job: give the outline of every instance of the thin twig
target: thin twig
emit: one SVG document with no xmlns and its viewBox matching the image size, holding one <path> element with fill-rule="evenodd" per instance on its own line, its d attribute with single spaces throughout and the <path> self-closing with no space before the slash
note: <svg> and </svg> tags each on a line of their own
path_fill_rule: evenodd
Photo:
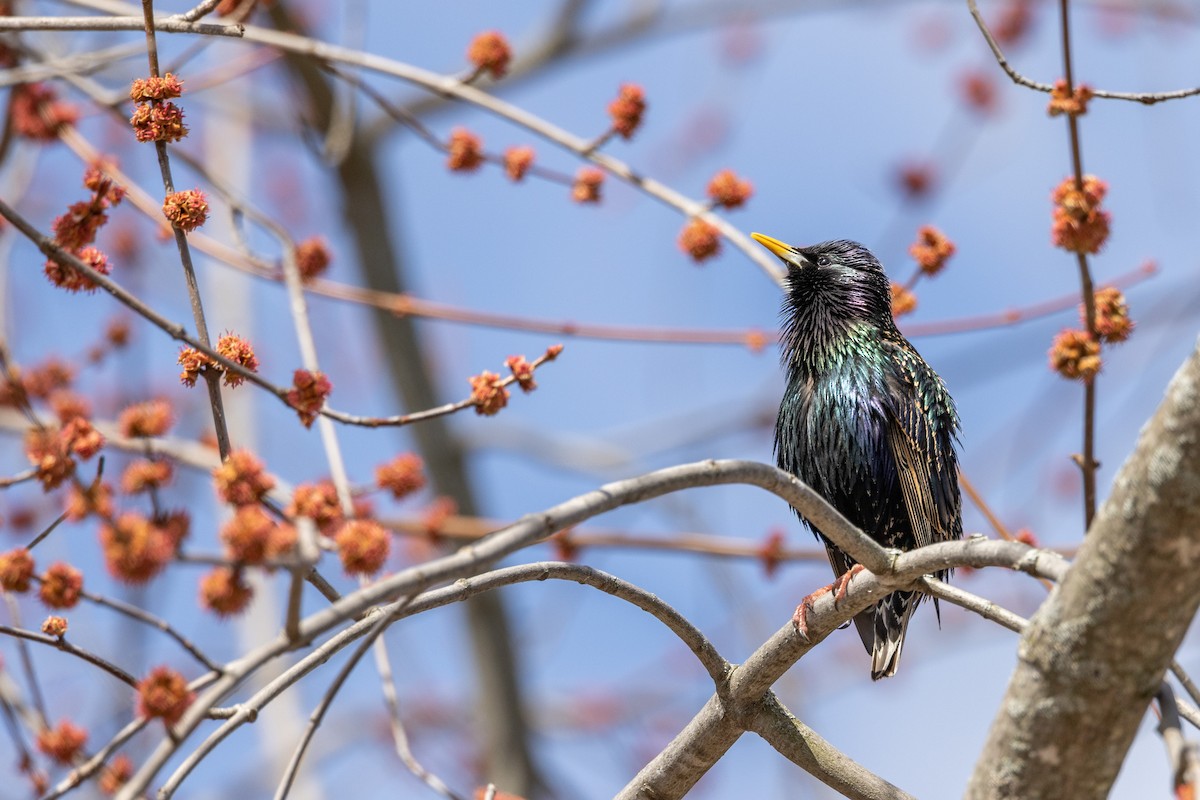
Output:
<svg viewBox="0 0 1200 800">
<path fill-rule="evenodd" d="M 308 747 L 315 733 L 336 696 L 353 670 L 361 660 L 366 651 L 392 620 L 394 614 L 384 613 L 373 614 L 372 624 L 363 639 L 322 696 L 321 700 L 310 715 L 309 720 L 290 758 L 275 794 L 275 800 L 286 800 Z"/>
<path fill-rule="evenodd" d="M 181 19 L 188 22 L 194 22 L 214 11 L 222 0 L 204 0 L 189 11 L 176 15 Z"/>
<path fill-rule="evenodd" d="M 295 749 L 275 795 L 275 800 L 285 800 L 289 792 L 308 746 L 337 694 L 368 649 L 374 645 L 377 653 L 382 642 L 381 635 L 398 614 L 409 605 L 410 597 L 378 615 L 377 620 L 335 678 L 310 716 L 309 721 Z M 393 705 L 394 689 L 388 696 L 391 714 L 393 734 L 400 757 L 411 772 L 437 793 L 452 800 L 463 800 L 455 793 L 437 776 L 427 770 L 417 761 L 408 748 L 403 726 L 399 724 L 398 709 Z M 385 687 L 390 685 L 390 680 L 385 676 Z"/>
<path fill-rule="evenodd" d="M 1013 541 L 1019 540 L 1000 519 L 966 475 L 960 470 L 958 476 L 961 489 L 985 518 L 998 536 L 1004 540 Z M 1039 579 L 1048 591 L 1053 587 L 1049 580 Z"/>
<path fill-rule="evenodd" d="M 206 346 L 210 345 L 209 333 L 198 283 L 185 231 L 173 223 L 171 227 L 179 254 L 198 338 Z M 229 457 L 231 447 L 220 386 L 220 377 L 213 370 L 206 370 L 203 376 L 207 387 L 218 447 L 222 461 Z M 151 76 L 159 78 L 159 66 L 153 8 L 153 0 L 142 0 L 148 62 Z M 156 140 L 154 144 L 165 194 L 170 196 L 175 190 L 166 141 Z"/>
<path fill-rule="evenodd" d="M 75 256 L 41 233 L 0 198 L 0 215 L 10 222 L 46 255 L 58 263 L 78 271 L 118 300 L 174 338 L 201 352 L 224 370 L 234 372 L 247 381 L 268 391 L 290 408 L 288 390 L 271 383 L 257 373 L 227 358 L 208 345 L 188 335 L 184 327 L 163 317 L 125 289 Z M 359 416 L 324 407 L 319 413 L 339 422 L 366 427 L 398 427 L 461 411 L 477 405 L 473 398 L 466 399 L 422 411 L 386 417 Z M 511 375 L 498 381 L 501 388 L 511 385 L 516 379 Z M 541 357 L 533 363 L 539 366 L 548 359 Z"/>
<path fill-rule="evenodd" d="M 218 675 L 222 673 L 222 668 L 210 659 L 185 636 L 167 621 L 137 606 L 115 599 L 85 591 L 81 591 L 81 597 L 162 632 L 174 640 L 207 669 Z"/>
<path fill-rule="evenodd" d="M 305 369 L 315 374 L 321 373 L 315 338 L 313 334 L 300 272 L 296 259 L 294 242 L 285 230 L 265 215 L 255 216 L 276 238 L 281 246 L 284 278 L 289 302 L 289 310 Z M 297 522 L 298 540 L 295 554 L 299 565 L 292 569 L 292 583 L 288 598 L 287 630 L 298 636 L 302 582 L 309 574 L 317 575 L 317 564 L 321 555 L 317 540 L 318 534 L 314 521 L 310 519 Z M 353 518 L 355 511 L 342 449 L 333 422 L 329 417 L 322 415 L 316 420 L 326 460 L 343 515 L 348 519 Z"/>
<path fill-rule="evenodd" d="M 36 468 L 31 468 L 12 476 L 0 478 L 0 488 L 7 488 L 37 479 L 38 472 Z"/>
<path fill-rule="evenodd" d="M 1170 669 L 1194 703 L 1200 706 L 1200 689 L 1190 676 L 1176 660 L 1172 660 Z"/>
<path fill-rule="evenodd" d="M 1020 633 L 1026 627 L 1028 620 L 989 600 L 930 576 L 924 576 L 919 583 L 923 591 L 932 596 L 971 611 L 1014 632 Z"/>
<path fill-rule="evenodd" d="M 1040 318 L 1077 307 L 1081 301 L 1078 293 L 1072 293 L 1022 307 L 999 312 L 949 320 L 907 324 L 900 326 L 907 337 L 946 335 L 1005 327 Z M 1147 262 L 1141 266 L 1121 274 L 1103 284 L 1125 289 L 1155 275 L 1159 267 L 1152 262 Z"/>
<path fill-rule="evenodd" d="M 493 328 L 613 341 L 737 345 L 757 353 L 776 341 L 776 335 L 759 329 L 738 330 L 678 329 L 539 319 L 470 309 L 417 297 L 411 294 L 382 291 L 317 278 L 304 284 L 304 291 L 393 313 Z M 1018 308 L 964 318 L 903 324 L 902 329 L 907 337 L 937 336 L 1007 327 L 1047 316 L 1076 307 L 1080 297 L 1073 293 Z M 189 243 L 221 263 L 245 273 L 276 282 L 284 282 L 283 270 L 250 253 L 240 253 L 198 231 L 189 235 Z M 181 150 L 174 154 L 203 176 L 228 203 L 268 227 L 274 222 L 237 196 L 197 160 Z M 129 200 L 154 221 L 160 221 L 160 207 L 127 175 L 110 163 L 103 163 L 104 172 L 127 190 Z M 1125 289 L 1156 274 L 1157 266 L 1149 262 L 1104 283 Z M 72 129 L 65 129 L 61 137 L 86 163 L 97 163 L 99 153 Z M 388 102 L 365 82 L 327 65 L 327 70 L 348 80 L 356 81 L 367 95 L 380 102 Z M 441 147 L 441 143 L 421 125 L 432 146 Z M 78 82 L 79 88 L 95 97 L 94 88 Z"/>
<path fill-rule="evenodd" d="M 1196 743 L 1188 741 L 1183 734 L 1180 721 L 1180 714 L 1174 693 L 1169 683 L 1164 681 L 1157 694 L 1160 717 L 1158 731 L 1162 738 L 1167 751 L 1172 775 L 1172 787 L 1177 798 L 1195 797 L 1200 784 L 1200 755 Z"/>
<path fill-rule="evenodd" d="M 744 234 L 721 217 L 710 212 L 703 202 L 692 199 L 656 180 L 641 174 L 624 162 L 604 152 L 592 150 L 593 142 L 574 135 L 523 109 L 473 87 L 452 76 L 441 75 L 401 62 L 289 33 L 251 26 L 246 26 L 245 39 L 328 62 L 338 62 L 389 75 L 414 84 L 434 93 L 467 102 L 528 130 L 583 159 L 589 160 L 617 178 L 690 218 L 699 218 L 713 226 L 735 247 L 740 250 L 774 282 L 781 287 L 784 277 L 782 267 Z"/>
<path fill-rule="evenodd" d="M 1095 438 L 1096 376 L 1084 380 L 1083 451 L 1077 462 L 1082 473 L 1083 483 L 1084 531 L 1089 530 L 1096 513 L 1097 498 L 1096 473 L 1099 466 L 1095 459 Z M 1076 252 L 1076 258 L 1079 272 L 1084 309 L 1084 322 L 1090 338 L 1099 344 L 1093 283 L 1087 256 L 1084 252 Z M 1073 95 L 1075 85 L 1073 74 L 1070 28 L 1069 0 L 1059 0 L 1062 52 L 1067 96 Z M 1068 113 L 1067 118 L 1071 159 L 1075 189 L 1082 193 L 1084 176 L 1079 128 L 1077 115 Z"/>
<path fill-rule="evenodd" d="M 1016 538 L 989 505 L 963 471 L 960 470 L 958 476 L 962 490 L 985 518 L 995 533 L 1004 540 L 1016 540 Z"/>
<path fill-rule="evenodd" d="M 990 48 L 998 64 L 1014 83 L 1040 92 L 1049 93 L 1054 89 L 1051 84 L 1039 83 L 1017 72 L 1009 63 L 992 33 L 983 19 L 975 0 L 966 0 L 971 14 Z M 1138 102 L 1146 105 L 1193 96 L 1200 94 L 1200 87 L 1155 93 L 1137 93 L 1119 92 L 1100 89 L 1093 90 L 1093 96 L 1102 98 Z"/>
<path fill-rule="evenodd" d="M 28 646 L 23 638 L 18 638 L 17 643 L 21 664 L 32 700 L 32 706 L 43 727 L 48 726 L 49 722 L 48 714 L 44 696 L 32 661 L 32 657 Z M 9 630 L 21 630 L 21 619 L 19 606 L 13 594 L 6 592 L 4 596 L 13 625 Z"/>
<path fill-rule="evenodd" d="M 28 550 L 32 550 L 54 531 L 56 528 L 66 520 L 66 512 L 59 515 L 52 523 L 38 533 L 24 548 Z"/>
<path fill-rule="evenodd" d="M 6 87 L 60 77 L 66 79 L 82 76 L 111 67 L 123 60 L 140 55 L 145 50 L 141 44 L 128 44 L 92 51 L 52 57 L 24 47 L 19 51 L 39 60 L 39 63 L 26 63 L 0 70 L 0 87 Z M 10 39 L 9 47 L 17 47 L 12 44 Z"/>
<path fill-rule="evenodd" d="M 17 689 L 16 683 L 0 670 L 0 716 L 4 717 L 5 727 L 12 742 L 17 755 L 17 763 L 32 764 L 34 756 L 25 738 L 21 715 L 23 705 L 19 696 L 10 697 L 10 691 L 15 694 Z"/>
<path fill-rule="evenodd" d="M 184 327 L 165 318 L 136 297 L 61 247 L 51 239 L 42 234 L 0 197 L 0 214 L 29 239 L 48 257 L 65 266 L 78 270 L 120 302 L 136 313 L 154 324 L 173 338 L 193 344 Z"/>
<path fill-rule="evenodd" d="M 0 625 L 0 634 L 10 636 L 22 641 L 30 641 L 40 643 L 75 656 L 92 664 L 132 687 L 137 687 L 137 680 L 123 669 L 92 653 L 76 646 L 67 641 L 64 637 L 54 637 L 19 628 L 4 625 Z"/>
<path fill-rule="evenodd" d="M 254 26 L 243 26 L 241 38 L 312 58 L 319 62 L 337 62 L 392 76 L 419 86 L 435 94 L 468 102 L 524 128 L 596 165 L 651 197 L 679 211 L 687 218 L 699 218 L 713 226 L 735 247 L 740 250 L 769 278 L 781 287 L 785 273 L 777 260 L 769 256 L 743 233 L 721 217 L 712 213 L 704 202 L 692 199 L 658 181 L 638 173 L 624 162 L 593 148 L 594 142 L 574 135 L 516 106 L 478 89 L 453 76 L 439 74 L 384 57 L 290 33 Z M 0 30 L 5 30 L 5 19 L 0 17 Z M 147 29 L 144 21 L 137 29 Z"/>
<path fill-rule="evenodd" d="M 427 769 L 416 757 L 412 751 L 402 717 L 394 682 L 393 673 L 384 640 L 380 637 L 373 642 L 373 649 L 379 674 L 381 686 L 388 712 L 389 722 L 395 750 L 402 763 L 419 779 L 437 793 L 451 800 L 463 800 L 462 796 L 456 793 L 438 776 Z"/>
</svg>

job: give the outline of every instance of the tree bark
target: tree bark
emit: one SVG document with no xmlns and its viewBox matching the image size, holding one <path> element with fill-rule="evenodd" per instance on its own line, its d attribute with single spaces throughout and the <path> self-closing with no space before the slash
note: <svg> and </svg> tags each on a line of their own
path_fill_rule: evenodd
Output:
<svg viewBox="0 0 1200 800">
<path fill-rule="evenodd" d="M 1019 661 L 968 787 L 967 797 L 974 799 L 1106 798 L 1143 716 L 1200 603 L 1200 583 L 1194 576 L 1200 561 L 1200 369 L 1200 347 L 1191 354 L 1172 379 L 1163 402 L 1142 431 L 1133 454 L 1122 467 L 1070 570 L 1033 618 L 1019 645 Z"/>
</svg>

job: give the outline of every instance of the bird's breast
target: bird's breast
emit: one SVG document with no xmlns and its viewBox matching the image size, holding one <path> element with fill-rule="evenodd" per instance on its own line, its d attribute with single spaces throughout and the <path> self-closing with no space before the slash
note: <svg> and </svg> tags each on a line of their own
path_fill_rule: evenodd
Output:
<svg viewBox="0 0 1200 800">
<path fill-rule="evenodd" d="M 821 375 L 797 376 L 790 381 L 782 402 L 776 428 L 776 455 L 780 467 L 796 475 L 825 496 L 853 490 L 857 484 L 870 481 L 871 467 L 879 463 L 886 440 L 886 421 L 880 383 L 864 374 L 843 371 Z"/>
</svg>

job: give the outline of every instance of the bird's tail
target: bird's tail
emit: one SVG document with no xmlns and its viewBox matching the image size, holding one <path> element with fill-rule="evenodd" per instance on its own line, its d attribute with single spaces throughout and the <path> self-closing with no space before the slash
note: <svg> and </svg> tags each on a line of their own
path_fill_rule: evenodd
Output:
<svg viewBox="0 0 1200 800">
<path fill-rule="evenodd" d="M 893 676 L 898 668 L 906 631 L 910 619 L 920 598 L 920 593 L 900 591 L 889 595 L 874 608 L 874 630 L 871 674 L 873 680 Z"/>
</svg>

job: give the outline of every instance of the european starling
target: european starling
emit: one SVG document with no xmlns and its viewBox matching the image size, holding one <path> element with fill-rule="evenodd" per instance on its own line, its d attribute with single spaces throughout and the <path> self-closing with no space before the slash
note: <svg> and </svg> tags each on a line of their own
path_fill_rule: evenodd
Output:
<svg viewBox="0 0 1200 800">
<path fill-rule="evenodd" d="M 906 550 L 935 542 L 962 538 L 962 523 L 955 448 L 959 422 L 952 398 L 940 378 L 894 325 L 889 282 L 878 259 L 862 244 L 839 239 L 800 249 L 755 232 L 752 237 L 781 259 L 788 268 L 786 295 L 782 306 L 781 359 L 788 380 L 776 423 L 775 450 L 778 466 L 807 483 L 853 523 L 885 547 Z M 872 679 L 895 675 L 909 619 L 923 595 L 914 591 L 896 591 L 855 617 L 855 625 L 872 661 Z M 808 524 L 824 542 L 839 586 L 856 562 Z M 805 609 L 803 603 L 796 613 L 801 624 Z"/>
</svg>

